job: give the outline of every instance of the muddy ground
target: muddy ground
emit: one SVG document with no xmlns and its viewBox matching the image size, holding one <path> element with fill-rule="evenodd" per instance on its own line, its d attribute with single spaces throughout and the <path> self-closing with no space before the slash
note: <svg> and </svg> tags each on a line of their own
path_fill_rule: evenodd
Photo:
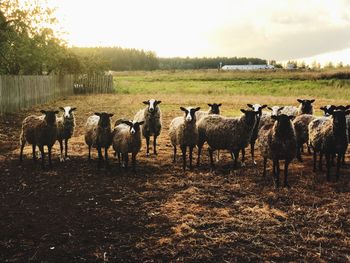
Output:
<svg viewBox="0 0 350 263">
<path fill-rule="evenodd" d="M 310 155 L 304 154 L 304 163 L 292 162 L 289 179 L 291 188 L 275 190 L 270 170 L 266 179 L 261 176 L 261 159 L 258 155 L 258 165 L 254 166 L 249 159 L 245 168 L 232 169 L 229 155 L 223 152 L 215 171 L 211 171 L 208 162 L 207 151 L 204 151 L 202 165 L 192 171 L 182 172 L 180 155 L 177 164 L 172 164 L 172 151 L 167 132 L 171 119 L 180 114 L 177 103 L 162 104 L 164 127 L 159 140 L 159 155 L 146 158 L 144 146 L 138 157 L 137 173 L 119 168 L 110 148 L 111 168 L 98 169 L 96 159 L 91 163 L 87 162 L 87 149 L 83 137 L 83 128 L 86 118 L 97 109 L 115 112 L 114 120 L 122 116 L 132 116 L 142 105 L 142 98 L 125 95 L 121 98 L 116 95 L 97 95 L 73 97 L 0 118 L 0 230 L 0 262 L 152 262 L 156 261 L 205 262 L 295 261 L 324 262 L 350 262 L 350 170 L 348 166 L 342 167 L 339 182 L 332 176 L 331 182 L 326 182 L 324 172 L 313 173 L 311 169 L 312 161 Z M 29 114 L 36 114 L 40 108 L 46 109 L 66 105 L 77 106 L 77 128 L 69 150 L 71 160 L 60 164 L 58 157 L 58 143 L 54 147 L 53 169 L 42 171 L 39 163 L 31 161 L 31 148 L 27 145 L 23 164 L 18 161 L 18 140 L 22 119 Z M 233 101 L 230 105 L 226 107 L 237 107 Z"/>
</svg>

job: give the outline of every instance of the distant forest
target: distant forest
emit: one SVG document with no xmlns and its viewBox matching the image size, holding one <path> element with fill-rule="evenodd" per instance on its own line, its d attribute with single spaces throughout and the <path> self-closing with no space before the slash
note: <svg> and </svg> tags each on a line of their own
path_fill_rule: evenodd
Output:
<svg viewBox="0 0 350 263">
<path fill-rule="evenodd" d="M 219 64 L 222 63 L 222 65 L 233 64 L 239 65 L 246 64 L 266 64 L 268 61 L 257 58 L 236 57 L 196 58 L 182 58 L 178 57 L 172 58 L 161 58 L 157 57 L 156 53 L 149 51 L 116 47 L 98 47 L 90 48 L 74 47 L 69 50 L 79 57 L 88 57 L 92 60 L 103 65 L 107 68 L 114 71 L 139 70 L 154 70 L 158 69 L 162 70 L 164 69 L 168 70 L 175 69 L 214 69 L 218 68 Z"/>
</svg>

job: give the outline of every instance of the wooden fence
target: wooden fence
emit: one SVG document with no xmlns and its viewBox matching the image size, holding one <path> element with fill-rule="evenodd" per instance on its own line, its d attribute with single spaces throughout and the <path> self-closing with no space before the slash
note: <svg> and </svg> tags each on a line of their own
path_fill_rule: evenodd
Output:
<svg viewBox="0 0 350 263">
<path fill-rule="evenodd" d="M 0 114 L 8 112 L 14 112 L 37 104 L 49 102 L 50 101 L 65 96 L 69 96 L 78 93 L 102 93 L 113 92 L 113 76 L 109 75 L 102 76 L 98 75 L 86 76 L 88 75 L 61 75 L 39 76 L 22 76 L 0 75 Z"/>
</svg>

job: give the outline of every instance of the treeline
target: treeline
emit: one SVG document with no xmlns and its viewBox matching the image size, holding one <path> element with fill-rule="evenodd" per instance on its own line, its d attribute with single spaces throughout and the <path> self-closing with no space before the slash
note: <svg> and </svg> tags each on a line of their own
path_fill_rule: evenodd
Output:
<svg viewBox="0 0 350 263">
<path fill-rule="evenodd" d="M 174 69 L 215 69 L 222 65 L 238 65 L 257 64 L 255 65 L 267 64 L 267 61 L 262 59 L 257 58 L 235 57 L 224 57 L 206 58 L 208 57 L 200 58 L 194 58 L 186 57 L 188 58 L 183 58 L 177 57 L 179 58 L 159 58 L 159 69 L 167 69 L 165 70 Z"/>
<path fill-rule="evenodd" d="M 69 50 L 76 55 L 80 58 L 89 58 L 94 61 L 103 65 L 110 70 L 118 71 L 137 70 L 152 70 L 159 69 L 159 61 L 155 53 L 156 52 L 133 49 L 117 47 L 74 47 Z"/>
</svg>

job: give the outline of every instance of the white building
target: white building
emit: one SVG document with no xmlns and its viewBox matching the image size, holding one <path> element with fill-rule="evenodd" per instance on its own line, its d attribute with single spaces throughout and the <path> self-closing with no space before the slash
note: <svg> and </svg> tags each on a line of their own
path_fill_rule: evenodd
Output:
<svg viewBox="0 0 350 263">
<path fill-rule="evenodd" d="M 223 70 L 248 70 L 271 70 L 275 68 L 273 65 L 268 65 L 264 64 L 266 65 L 225 65 L 220 68 Z"/>
</svg>

